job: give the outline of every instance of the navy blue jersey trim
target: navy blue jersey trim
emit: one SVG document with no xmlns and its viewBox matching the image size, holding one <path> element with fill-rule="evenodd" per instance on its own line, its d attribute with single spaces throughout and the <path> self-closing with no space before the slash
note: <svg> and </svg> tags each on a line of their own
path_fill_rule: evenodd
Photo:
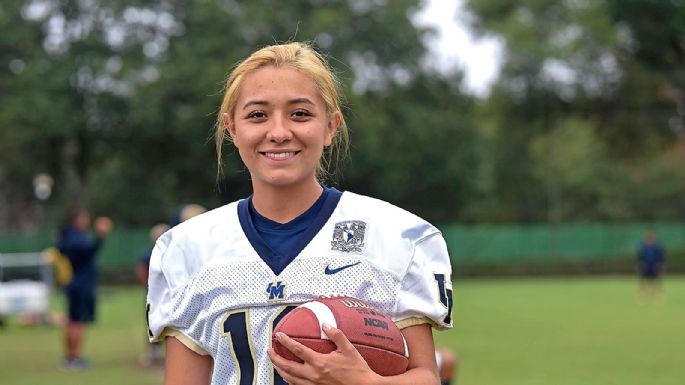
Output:
<svg viewBox="0 0 685 385">
<path fill-rule="evenodd" d="M 280 256 L 275 253 L 262 238 L 255 227 L 249 212 L 249 201 L 253 197 L 251 196 L 238 202 L 238 218 L 243 231 L 251 245 L 260 257 L 276 275 L 279 275 L 300 253 L 319 232 L 328 220 L 337 206 L 337 205 L 343 193 L 334 188 L 330 188 L 327 196 L 319 212 L 310 225 L 284 254 Z"/>
</svg>

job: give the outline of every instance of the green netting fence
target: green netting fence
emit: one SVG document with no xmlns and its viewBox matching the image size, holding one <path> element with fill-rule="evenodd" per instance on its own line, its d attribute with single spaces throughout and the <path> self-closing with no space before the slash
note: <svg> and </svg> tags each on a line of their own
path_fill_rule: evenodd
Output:
<svg viewBox="0 0 685 385">
<path fill-rule="evenodd" d="M 512 264 L 537 262 L 554 263 L 568 263 L 606 260 L 633 256 L 646 229 L 654 230 L 668 251 L 685 250 L 685 223 L 673 222 L 659 222 L 657 223 L 631 223 L 615 224 L 587 223 L 564 224 L 556 226 L 544 225 L 456 225 L 440 226 L 446 239 L 452 260 L 454 266 L 486 264 Z M 132 269 L 149 247 L 148 229 L 117 229 L 108 238 L 98 258 L 102 270 Z M 44 231 L 31 233 L 0 233 L 0 253 L 29 252 L 39 251 L 54 244 L 55 232 Z"/>
<path fill-rule="evenodd" d="M 646 230 L 653 230 L 667 250 L 673 251 L 685 249 L 685 223 L 660 222 L 658 223 L 634 223 L 612 224 L 586 223 L 582 224 L 542 225 L 520 226 L 522 225 L 472 226 L 453 225 L 441 227 L 454 265 L 467 264 L 471 265 L 483 263 L 552 262 L 574 262 L 593 261 L 633 257 Z"/>
<path fill-rule="evenodd" d="M 146 251 L 151 247 L 149 235 L 149 229 L 117 229 L 108 236 L 101 251 L 98 255 L 98 265 L 103 269 L 133 268 L 138 262 Z M 0 234 L 0 253 L 33 252 L 38 252 L 48 247 L 54 246 L 56 241 L 56 232 L 46 231 L 23 233 L 6 233 Z"/>
</svg>

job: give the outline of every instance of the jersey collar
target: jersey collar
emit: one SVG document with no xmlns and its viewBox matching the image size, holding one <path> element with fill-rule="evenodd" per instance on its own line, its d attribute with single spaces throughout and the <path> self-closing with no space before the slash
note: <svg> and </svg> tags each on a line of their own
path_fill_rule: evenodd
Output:
<svg viewBox="0 0 685 385">
<path fill-rule="evenodd" d="M 243 231 L 252 247 L 273 272 L 278 275 L 291 263 L 319 232 L 328 220 L 337 206 L 337 205 L 343 193 L 334 188 L 331 188 L 319 212 L 310 225 L 298 238 L 289 249 L 284 252 L 283 255 L 277 255 L 262 238 L 256 228 L 249 213 L 249 198 L 241 200 L 238 204 L 238 218 Z"/>
</svg>

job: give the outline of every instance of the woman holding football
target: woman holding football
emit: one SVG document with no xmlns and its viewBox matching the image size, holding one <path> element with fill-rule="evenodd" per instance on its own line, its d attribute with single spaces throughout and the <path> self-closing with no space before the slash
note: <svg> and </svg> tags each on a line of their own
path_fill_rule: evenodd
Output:
<svg viewBox="0 0 685 385">
<path fill-rule="evenodd" d="M 237 65 L 228 77 L 216 127 L 217 158 L 221 167 L 222 147 L 230 140 L 250 173 L 253 195 L 200 215 L 173 228 L 158 240 L 151 260 L 148 299 L 150 340 L 167 340 L 165 384 L 239 384 L 395 384 L 439 384 L 431 326 L 442 330 L 451 327 L 451 269 L 444 238 L 434 226 L 406 211 L 379 200 L 321 185 L 328 164 L 347 153 L 348 130 L 341 112 L 337 83 L 324 58 L 304 43 L 290 43 L 262 48 Z M 404 374 L 385 378 L 374 373 L 341 331 L 325 324 L 322 331 L 338 348 L 328 355 L 316 352 L 278 332 L 275 338 L 305 362 L 288 361 L 270 349 L 274 324 L 295 307 L 321 295 L 342 294 L 364 300 L 389 316 L 403 331 L 409 354 L 409 367 Z"/>
</svg>

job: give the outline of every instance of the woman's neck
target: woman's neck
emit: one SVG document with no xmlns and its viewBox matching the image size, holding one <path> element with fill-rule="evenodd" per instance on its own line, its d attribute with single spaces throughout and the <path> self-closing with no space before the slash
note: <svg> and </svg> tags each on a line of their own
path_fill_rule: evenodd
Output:
<svg viewBox="0 0 685 385">
<path fill-rule="evenodd" d="M 315 179 L 310 182 L 284 187 L 282 186 L 273 186 L 257 185 L 253 182 L 253 189 L 254 193 L 252 202 L 257 212 L 261 215 L 269 219 L 279 223 L 286 223 L 294 219 L 303 213 L 311 207 L 321 195 L 323 188 Z"/>
</svg>

